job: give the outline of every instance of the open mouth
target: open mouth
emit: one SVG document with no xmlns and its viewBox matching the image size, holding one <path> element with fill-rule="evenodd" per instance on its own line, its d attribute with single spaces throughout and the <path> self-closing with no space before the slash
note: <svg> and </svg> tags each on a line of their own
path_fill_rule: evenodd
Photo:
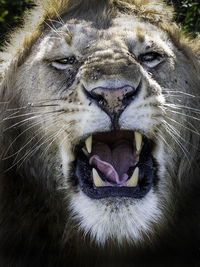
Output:
<svg viewBox="0 0 200 267">
<path fill-rule="evenodd" d="M 140 133 L 136 131 L 112 131 L 110 132 L 105 132 L 93 134 L 86 139 L 84 143 L 78 146 L 76 153 L 77 154 L 75 166 L 75 172 L 78 184 L 79 184 L 83 192 L 91 198 L 99 199 L 109 197 L 123 197 L 142 198 L 148 193 L 152 186 L 156 184 L 156 173 L 157 169 L 155 160 L 153 158 L 152 153 L 154 145 L 153 142 L 145 137 Z"/>
</svg>

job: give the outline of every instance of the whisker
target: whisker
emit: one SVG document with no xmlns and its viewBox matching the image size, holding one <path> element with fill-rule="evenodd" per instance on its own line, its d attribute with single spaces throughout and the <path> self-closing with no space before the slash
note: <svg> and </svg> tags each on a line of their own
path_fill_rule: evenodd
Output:
<svg viewBox="0 0 200 267">
<path fill-rule="evenodd" d="M 36 144 L 29 150 L 28 151 L 17 163 L 18 166 L 18 164 L 22 159 L 22 161 L 18 167 L 19 168 L 23 165 L 24 161 L 29 157 L 30 157 L 37 151 L 45 144 L 49 141 L 53 139 L 55 137 L 55 133 L 51 134 L 53 135 L 49 135 L 51 136 L 49 137 L 43 142 L 42 143 L 38 145 L 38 143 L 40 143 L 40 142 L 44 137 L 43 135 L 42 139 L 41 137 L 37 143 L 36 141 Z M 63 125 L 62 129 L 64 127 Z M 64 130 L 61 131 L 64 132 Z"/>
<path fill-rule="evenodd" d="M 13 154 L 6 157 L 6 156 L 8 153 L 8 152 L 12 146 L 21 136 L 32 128 L 42 123 L 43 122 L 42 118 L 40 121 L 37 121 L 31 124 L 31 126 L 26 129 L 15 138 L 9 146 L 4 154 L 4 157 L 1 159 L 4 160 L 8 159 L 12 157 L 18 153 L 22 150 L 37 136 L 37 132 L 39 132 L 42 128 L 42 126 L 34 132 L 34 137 L 29 140 L 18 152 L 13 153 Z M 45 122 L 47 122 L 51 120 L 54 114 L 53 115 L 49 117 L 46 120 L 45 118 Z"/>
<path fill-rule="evenodd" d="M 200 121 L 200 118 L 199 118 L 192 116 L 191 116 L 187 114 L 176 111 L 175 111 L 168 109 L 167 108 L 167 112 L 169 112 L 183 116 L 190 118 L 195 120 Z"/>
<path fill-rule="evenodd" d="M 181 91 L 176 91 L 164 89 L 162 89 L 163 92 L 167 92 L 175 94 L 177 93 L 178 94 L 183 94 L 184 96 L 188 96 L 194 98 L 198 98 L 200 97 L 192 94 L 191 94 Z"/>
<path fill-rule="evenodd" d="M 60 39 L 63 39 L 63 36 L 59 33 L 64 33 L 61 31 L 57 30 L 53 24 L 52 23 L 52 27 L 48 22 L 44 21 L 44 22 L 55 34 L 56 32 L 56 36 L 57 34 Z"/>
<path fill-rule="evenodd" d="M 31 107 L 49 107 L 52 106 L 50 107 L 57 106 L 61 106 L 58 104 L 45 104 L 43 105 L 31 105 Z"/>
<path fill-rule="evenodd" d="M 61 147 L 63 144 L 70 135 L 71 134 L 67 134 L 64 138 L 60 144 Z M 71 123 L 70 123 L 66 126 L 70 126 Z"/>
<path fill-rule="evenodd" d="M 58 98 L 49 98 L 51 99 L 45 98 L 47 99 L 40 99 L 40 100 L 36 102 L 37 104 L 40 103 L 45 103 L 54 101 L 58 101 L 62 99 Z M 28 105 L 36 104 L 34 103 L 34 102 L 29 102 Z"/>
<path fill-rule="evenodd" d="M 177 104 L 173 104 L 165 103 L 164 106 L 170 106 L 168 107 L 180 110 L 183 109 L 187 109 L 196 113 L 200 114 L 200 109 L 198 109 L 190 107 L 183 105 Z"/>
<path fill-rule="evenodd" d="M 174 153 L 175 153 L 174 149 L 172 148 L 168 142 L 166 142 L 166 141 L 163 137 L 163 133 L 162 132 L 159 128 L 155 126 L 155 128 L 159 133 L 159 138 L 163 140 L 162 141 L 166 144 L 167 148 L 168 146 L 170 150 Z M 154 134 L 155 138 L 157 138 L 157 134 Z"/>
<path fill-rule="evenodd" d="M 40 107 L 45 106 L 43 107 L 50 106 L 59 106 L 58 102 L 57 104 L 48 104 L 48 105 L 45 103 L 49 102 L 58 101 L 62 99 L 54 98 L 56 99 L 42 99 L 39 101 L 36 102 L 38 103 L 31 102 L 27 103 L 27 105 L 20 107 L 12 108 L 8 108 L 7 107 L 6 112 L 8 111 L 9 113 L 9 111 L 22 110 L 28 108 L 34 107 L 38 107 L 38 106 Z"/>
<path fill-rule="evenodd" d="M 38 143 L 42 142 L 41 141 L 44 137 L 43 135 L 34 145 L 34 146 L 27 151 L 24 156 L 23 156 L 19 159 L 17 161 L 18 154 L 19 156 L 19 152 L 18 150 L 17 155 L 14 160 L 12 166 L 5 170 L 5 172 L 7 172 L 17 165 L 21 162 L 21 164 L 17 167 L 20 168 L 26 159 L 34 153 L 44 144 L 46 143 L 44 142 L 38 146 Z M 33 135 L 35 136 L 29 140 L 29 143 L 40 134 L 39 130 L 38 128 L 37 135 Z M 55 135 L 55 133 L 54 133 L 47 139 L 49 139 Z M 48 140 L 45 141 L 48 142 Z M 49 129 L 48 131 L 50 131 Z"/>
<path fill-rule="evenodd" d="M 11 155 L 8 156 L 3 158 L 2 160 L 6 160 L 16 155 L 20 155 L 18 154 L 32 141 L 40 134 L 42 127 L 40 127 L 34 132 L 34 136 L 30 139 L 29 139 L 27 143 L 16 152 Z M 14 163 L 16 161 L 17 157 L 18 156 L 16 156 L 13 162 Z"/>
<path fill-rule="evenodd" d="M 44 115 L 33 116 L 29 118 L 23 120 L 11 125 L 12 126 L 6 127 L 8 128 L 3 129 L 3 133 L 5 133 L 7 131 L 12 129 L 13 128 L 18 127 L 16 126 L 21 126 L 27 123 L 27 122 L 31 122 L 29 121 L 40 118 L 45 115 L 43 114 Z"/>
<path fill-rule="evenodd" d="M 188 122 L 186 123 L 188 124 L 192 127 L 190 128 L 193 128 L 195 132 L 196 131 L 198 134 L 198 130 L 192 123 Z"/>
<path fill-rule="evenodd" d="M 48 17 L 48 21 L 52 22 L 53 24 L 53 22 L 56 23 L 57 23 L 63 26 L 64 24 L 65 23 L 58 20 L 56 20 L 49 18 Z"/>
<path fill-rule="evenodd" d="M 53 139 L 44 150 L 41 154 L 40 158 L 41 157 L 44 157 L 48 151 L 51 146 L 55 141 L 65 130 L 64 128 L 67 126 L 65 125 L 62 127 L 61 128 L 55 135 Z"/>
<path fill-rule="evenodd" d="M 200 133 L 197 131 L 195 131 L 191 129 L 180 123 L 173 119 L 168 116 L 166 116 L 168 120 L 170 120 L 179 125 L 183 128 L 185 128 L 185 129 L 190 131 L 198 135 L 199 137 L 200 135 Z"/>
<path fill-rule="evenodd" d="M 19 114 L 20 111 L 19 110 L 15 111 L 14 113 L 12 113 L 6 117 L 6 118 L 10 119 L 9 118 L 17 114 Z M 5 118 L 4 119 L 1 121 L 5 121 Z M 6 109 L 6 111 L 7 111 L 7 110 Z"/>
<path fill-rule="evenodd" d="M 184 141 L 184 142 L 188 144 L 196 149 L 198 148 L 192 144 L 192 143 L 187 140 L 184 139 L 180 134 L 181 133 L 178 133 L 176 129 L 174 128 L 176 127 L 174 127 L 166 121 L 163 121 L 164 124 L 168 125 L 169 129 L 170 127 L 171 129 L 173 132 L 173 133 L 177 135 L 178 137 L 179 138 Z"/>
<path fill-rule="evenodd" d="M 15 111 L 19 111 L 30 107 L 28 106 L 21 106 L 23 107 L 12 108 L 8 108 L 5 110 L 6 112 Z"/>
<path fill-rule="evenodd" d="M 168 133 L 173 139 L 177 144 L 182 151 L 184 155 L 187 160 L 189 165 L 191 166 L 191 162 L 188 156 L 189 154 L 188 150 L 185 148 L 176 136 L 172 131 L 171 129 L 170 131 L 170 128 L 165 126 L 165 128 L 164 128 L 167 133 L 168 131 Z"/>
<path fill-rule="evenodd" d="M 60 15 L 54 7 L 54 11 L 58 19 L 62 26 L 63 25 L 64 27 L 65 23 L 61 17 Z"/>
<path fill-rule="evenodd" d="M 28 122 L 30 122 L 32 120 L 37 119 L 42 117 L 44 115 L 39 115 L 37 116 L 33 116 L 31 117 L 18 122 L 4 129 L 3 128 L 3 133 L 4 133 L 9 130 L 11 130 L 11 129 L 16 127 L 20 125 L 21 126 L 27 123 Z"/>
<path fill-rule="evenodd" d="M 4 121 L 10 119 L 15 119 L 20 117 L 32 115 L 39 114 L 45 114 L 54 113 L 61 112 L 64 110 L 62 109 L 58 109 L 60 110 L 55 110 L 44 112 L 38 111 L 26 113 L 21 114 L 17 116 L 12 116 L 14 115 L 20 112 L 18 112 L 18 111 L 12 114 L 11 114 L 7 117 L 3 119 Z"/>
<path fill-rule="evenodd" d="M 27 116 L 38 114 L 47 114 L 50 112 L 38 112 L 40 111 L 36 112 L 25 113 L 15 116 L 14 115 L 19 113 L 19 111 L 18 111 L 14 113 L 13 113 L 2 120 L 4 121 L 11 120 L 9 119 L 14 119 Z"/>
</svg>

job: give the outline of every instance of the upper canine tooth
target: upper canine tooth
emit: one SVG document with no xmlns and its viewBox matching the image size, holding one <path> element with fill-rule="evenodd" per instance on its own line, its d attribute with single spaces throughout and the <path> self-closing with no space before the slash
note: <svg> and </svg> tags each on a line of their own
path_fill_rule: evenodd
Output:
<svg viewBox="0 0 200 267">
<path fill-rule="evenodd" d="M 137 167 L 136 167 L 131 177 L 127 182 L 127 186 L 130 187 L 136 187 L 138 183 L 139 172 L 139 168 Z"/>
<path fill-rule="evenodd" d="M 98 173 L 96 169 L 94 168 L 92 169 L 93 181 L 96 187 L 100 187 L 105 186 L 104 182 L 103 182 Z"/>
<path fill-rule="evenodd" d="M 88 153 L 91 153 L 92 149 L 92 135 L 90 136 L 86 139 L 85 143 Z"/>
<path fill-rule="evenodd" d="M 139 132 L 135 131 L 134 133 L 135 137 L 136 149 L 136 154 L 138 154 L 140 152 L 142 143 L 142 136 Z"/>
</svg>

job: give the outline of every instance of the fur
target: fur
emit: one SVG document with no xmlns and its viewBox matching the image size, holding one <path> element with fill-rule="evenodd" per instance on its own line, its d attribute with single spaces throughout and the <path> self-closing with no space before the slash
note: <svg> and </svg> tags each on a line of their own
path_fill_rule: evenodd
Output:
<svg viewBox="0 0 200 267">
<path fill-rule="evenodd" d="M 1 113 L 0 140 L 1 148 L 0 177 L 0 261 L 2 267 L 31 266 L 134 266 L 156 266 L 174 266 L 181 265 L 198 266 L 200 233 L 199 224 L 200 216 L 198 206 L 199 200 L 199 150 L 200 146 L 199 129 L 199 101 L 200 71 L 199 58 L 200 50 L 199 39 L 192 40 L 182 35 L 181 30 L 173 20 L 173 10 L 161 0 L 125 0 L 121 1 L 103 0 L 99 1 L 79 0 L 44 0 L 36 2 L 36 6 L 24 17 L 24 26 L 13 33 L 1 55 L 0 74 L 0 105 Z M 112 124 L 108 115 L 84 96 L 82 89 L 83 85 L 90 93 L 93 88 L 100 87 L 121 88 L 128 81 L 135 89 L 142 80 L 142 88 L 136 99 L 123 111 L 119 118 L 119 128 L 139 131 L 156 143 L 153 155 L 158 167 L 158 182 L 143 199 L 119 198 L 92 199 L 85 195 L 76 181 L 74 173 L 75 150 L 88 136 L 96 132 L 111 131 Z M 140 56 L 150 50 L 163 55 L 162 62 L 139 62 Z M 73 64 L 61 64 L 59 60 L 74 57 L 77 61 Z"/>
</svg>

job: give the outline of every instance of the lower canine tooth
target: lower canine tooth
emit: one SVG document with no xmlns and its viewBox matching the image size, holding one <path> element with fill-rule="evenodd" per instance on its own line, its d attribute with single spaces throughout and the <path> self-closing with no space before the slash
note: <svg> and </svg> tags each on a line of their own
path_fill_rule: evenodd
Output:
<svg viewBox="0 0 200 267">
<path fill-rule="evenodd" d="M 103 182 L 95 168 L 92 169 L 93 181 L 96 187 L 100 187 L 105 186 L 104 182 Z"/>
<path fill-rule="evenodd" d="M 90 136 L 86 139 L 85 143 L 88 153 L 91 153 L 92 149 L 92 135 Z"/>
<path fill-rule="evenodd" d="M 138 183 L 139 172 L 139 168 L 137 167 L 136 167 L 131 177 L 127 182 L 127 186 L 130 187 L 136 187 Z"/>
</svg>

